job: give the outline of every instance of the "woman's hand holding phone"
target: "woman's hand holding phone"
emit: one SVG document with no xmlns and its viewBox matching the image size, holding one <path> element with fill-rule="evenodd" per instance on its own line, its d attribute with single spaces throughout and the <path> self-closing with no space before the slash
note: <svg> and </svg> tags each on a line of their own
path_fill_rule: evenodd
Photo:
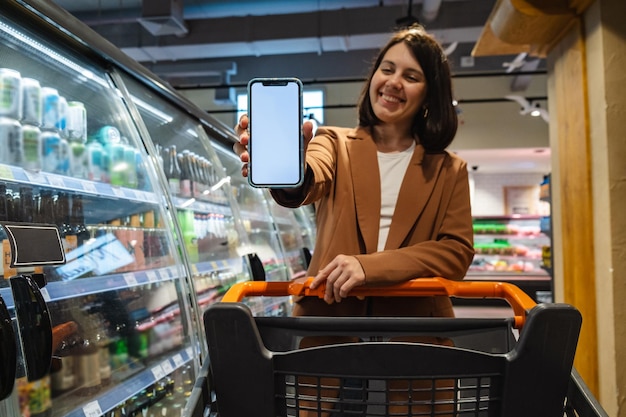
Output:
<svg viewBox="0 0 626 417">
<path fill-rule="evenodd" d="M 236 126 L 235 131 L 240 140 L 234 144 L 233 149 L 239 156 L 242 163 L 242 177 L 248 177 L 248 168 L 249 158 L 248 145 L 250 137 L 248 129 L 248 115 L 243 115 Z M 302 129 L 303 134 L 304 150 L 305 154 L 309 143 L 313 137 L 313 123 L 307 120 L 303 122 Z"/>
</svg>

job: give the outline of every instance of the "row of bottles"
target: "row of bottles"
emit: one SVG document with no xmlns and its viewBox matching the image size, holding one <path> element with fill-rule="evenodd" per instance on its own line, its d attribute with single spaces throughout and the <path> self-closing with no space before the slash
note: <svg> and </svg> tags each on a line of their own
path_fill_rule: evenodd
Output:
<svg viewBox="0 0 626 417">
<path fill-rule="evenodd" d="M 225 186 L 220 186 L 220 180 L 213 165 L 207 158 L 198 155 L 186 149 L 181 152 L 177 151 L 176 144 L 163 148 L 157 145 L 160 166 L 166 176 L 171 193 L 175 196 L 183 198 L 192 198 L 202 201 L 208 201 L 216 203 L 227 203 L 225 190 Z"/>
<path fill-rule="evenodd" d="M 215 213 L 203 213 L 197 212 L 187 209 L 180 209 L 176 211 L 183 236 L 183 242 L 190 260 L 193 263 L 215 260 L 227 259 L 238 257 L 237 248 L 239 241 L 237 233 L 233 226 L 231 217 Z"/>
<path fill-rule="evenodd" d="M 0 183 L 0 221 L 23 222 L 55 225 L 59 232 L 66 255 L 81 247 L 80 255 L 68 258 L 68 264 L 50 270 L 51 278 L 58 277 L 64 280 L 115 272 L 116 273 L 163 267 L 170 264 L 172 255 L 168 245 L 168 238 L 162 219 L 158 218 L 156 210 L 149 210 L 95 224 L 87 224 L 85 218 L 84 199 L 82 195 L 43 189 L 37 191 L 28 186 L 19 186 L 15 189 L 9 189 L 5 183 Z M 7 279 L 17 273 L 10 266 L 11 255 L 9 241 L 5 238 L 3 242 L 3 275 Z M 93 263 L 104 256 L 109 259 L 101 259 L 106 265 L 115 267 L 105 271 Z M 114 240 L 118 251 L 101 252 L 103 248 L 111 248 Z M 117 255 L 118 265 L 114 259 Z M 88 242 L 90 246 L 82 246 Z"/>
<path fill-rule="evenodd" d="M 190 394 L 194 384 L 193 373 L 190 366 L 184 366 L 165 378 L 164 378 L 149 386 L 122 403 L 106 414 L 106 417 L 158 417 L 177 416 L 181 415 L 183 406 Z"/>
<path fill-rule="evenodd" d="M 48 417 L 53 413 L 60 415 L 70 411 L 77 405 L 76 397 L 82 402 L 118 385 L 137 372 L 148 369 L 152 360 L 162 361 L 162 355 L 182 347 L 184 343 L 180 317 L 167 309 L 177 297 L 174 282 L 156 284 L 142 292 L 136 289 L 106 292 L 73 299 L 57 300 L 49 305 L 54 329 L 64 328 L 73 330 L 64 332 L 53 347 L 53 356 L 49 375 L 37 381 L 27 381 L 25 377 L 18 378 L 17 384 L 20 408 L 23 416 L 38 417 Z M 179 393 L 188 396 L 193 385 L 190 365 L 184 365 L 153 386 L 149 387 L 107 414 L 113 416 L 131 416 L 148 408 L 157 408 L 156 403 Z M 167 401 L 168 406 L 177 403 L 179 408 L 184 402 L 180 397 L 174 401 Z M 151 303 L 161 306 L 155 311 L 147 311 L 146 306 Z"/>
<path fill-rule="evenodd" d="M 79 195 L 71 197 L 66 193 L 55 194 L 50 190 L 42 190 L 36 194 L 31 187 L 22 186 L 15 190 L 9 189 L 5 183 L 0 183 L 0 221 L 35 223 L 56 225 L 62 240 L 64 250 L 68 252 L 77 247 L 90 236 L 85 226 L 82 197 Z M 8 240 L 3 236 L 2 244 L 3 260 L 2 274 L 7 279 L 16 274 L 16 270 L 10 267 L 11 254 Z"/>
</svg>

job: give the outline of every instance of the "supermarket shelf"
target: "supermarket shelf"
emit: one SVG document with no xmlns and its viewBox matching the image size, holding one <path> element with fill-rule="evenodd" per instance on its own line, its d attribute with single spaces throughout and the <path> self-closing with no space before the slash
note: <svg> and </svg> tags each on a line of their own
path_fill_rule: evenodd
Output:
<svg viewBox="0 0 626 417">
<path fill-rule="evenodd" d="M 107 391 L 81 407 L 69 412 L 65 417 L 98 417 L 103 415 L 128 399 L 137 393 L 161 380 L 172 373 L 177 369 L 192 361 L 193 355 L 193 349 L 190 346 L 171 355 L 158 364 L 144 370 L 120 384 Z"/>
</svg>

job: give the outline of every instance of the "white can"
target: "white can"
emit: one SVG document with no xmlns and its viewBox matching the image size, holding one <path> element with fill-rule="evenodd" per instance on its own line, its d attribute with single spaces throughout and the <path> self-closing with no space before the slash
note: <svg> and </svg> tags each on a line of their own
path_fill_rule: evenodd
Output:
<svg viewBox="0 0 626 417">
<path fill-rule="evenodd" d="M 40 126 L 42 119 L 42 96 L 40 82 L 31 78 L 22 78 L 21 89 L 22 87 L 22 123 L 34 126 Z"/>
<path fill-rule="evenodd" d="M 23 160 L 23 168 L 31 170 L 38 171 L 42 169 L 43 157 L 42 153 L 43 151 L 41 134 L 41 130 L 36 126 L 26 124 L 22 126 Z"/>
<path fill-rule="evenodd" d="M 17 120 L 10 118 L 0 118 L 0 163 L 21 166 L 23 158 L 22 133 L 22 126 Z"/>
<path fill-rule="evenodd" d="M 42 129 L 51 130 L 56 130 L 59 122 L 59 95 L 58 90 L 48 87 L 42 87 L 41 93 L 42 95 L 42 123 L 41 125 Z"/>
<path fill-rule="evenodd" d="M 21 76 L 19 72 L 8 68 L 0 68 L 0 117 L 5 117 L 18 120 L 21 119 L 22 111 L 22 103 Z"/>
<path fill-rule="evenodd" d="M 77 142 L 86 143 L 87 137 L 87 119 L 85 106 L 82 102 L 74 101 L 67 102 L 67 130 L 69 142 Z"/>
<path fill-rule="evenodd" d="M 56 127 L 60 134 L 62 138 L 68 138 L 67 125 L 67 119 L 68 105 L 67 101 L 64 96 L 59 96 L 59 110 L 57 122 Z"/>
</svg>

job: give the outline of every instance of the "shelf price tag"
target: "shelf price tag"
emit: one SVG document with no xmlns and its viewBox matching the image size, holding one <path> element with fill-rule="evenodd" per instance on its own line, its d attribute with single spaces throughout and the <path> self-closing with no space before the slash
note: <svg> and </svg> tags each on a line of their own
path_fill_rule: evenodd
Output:
<svg viewBox="0 0 626 417">
<path fill-rule="evenodd" d="M 157 365 L 151 369 L 151 371 L 154 377 L 157 381 L 165 377 L 166 375 L 161 365 Z"/>
<path fill-rule="evenodd" d="M 0 165 L 0 177 L 4 179 L 14 179 L 14 176 L 10 166 L 4 165 Z"/>
<path fill-rule="evenodd" d="M 94 401 L 89 403 L 83 407 L 83 412 L 85 416 L 86 417 L 99 417 L 103 415 L 103 413 L 99 404 L 98 401 Z"/>
<path fill-rule="evenodd" d="M 163 371 L 166 375 L 171 374 L 174 370 L 174 368 L 169 360 L 166 360 L 161 363 L 161 367 Z"/>
<path fill-rule="evenodd" d="M 94 183 L 90 181 L 83 181 L 82 183 L 82 187 L 84 191 L 95 194 L 97 194 L 97 189 L 95 183 Z"/>
<path fill-rule="evenodd" d="M 167 268 L 163 268 L 158 271 L 160 276 L 161 280 L 166 281 L 164 280 L 169 280 L 170 276 L 169 277 L 169 272 Z"/>
<path fill-rule="evenodd" d="M 57 188 L 66 188 L 62 177 L 61 176 L 48 174 L 47 177 L 49 184 Z"/>
<path fill-rule="evenodd" d="M 46 184 L 48 183 L 45 176 L 44 176 L 41 172 L 24 169 L 24 172 L 29 181 L 29 182 L 37 184 Z"/>
<path fill-rule="evenodd" d="M 123 276 L 124 280 L 128 286 L 134 286 L 138 285 L 138 282 L 136 278 L 134 273 L 125 273 Z"/>
<path fill-rule="evenodd" d="M 118 196 L 116 197 L 126 198 L 124 191 L 120 188 L 116 186 L 112 186 L 111 188 L 113 195 Z"/>
<path fill-rule="evenodd" d="M 146 275 L 149 282 L 157 282 L 159 279 L 155 271 L 153 270 L 148 270 L 147 272 L 146 270 Z"/>
<path fill-rule="evenodd" d="M 44 300 L 44 301 L 49 302 L 51 301 L 50 295 L 49 294 L 47 288 L 43 287 L 44 288 L 40 288 L 40 291 L 42 296 Z"/>
<path fill-rule="evenodd" d="M 176 354 L 173 358 L 174 363 L 177 368 L 183 365 L 184 364 L 184 360 L 181 354 Z"/>
</svg>

